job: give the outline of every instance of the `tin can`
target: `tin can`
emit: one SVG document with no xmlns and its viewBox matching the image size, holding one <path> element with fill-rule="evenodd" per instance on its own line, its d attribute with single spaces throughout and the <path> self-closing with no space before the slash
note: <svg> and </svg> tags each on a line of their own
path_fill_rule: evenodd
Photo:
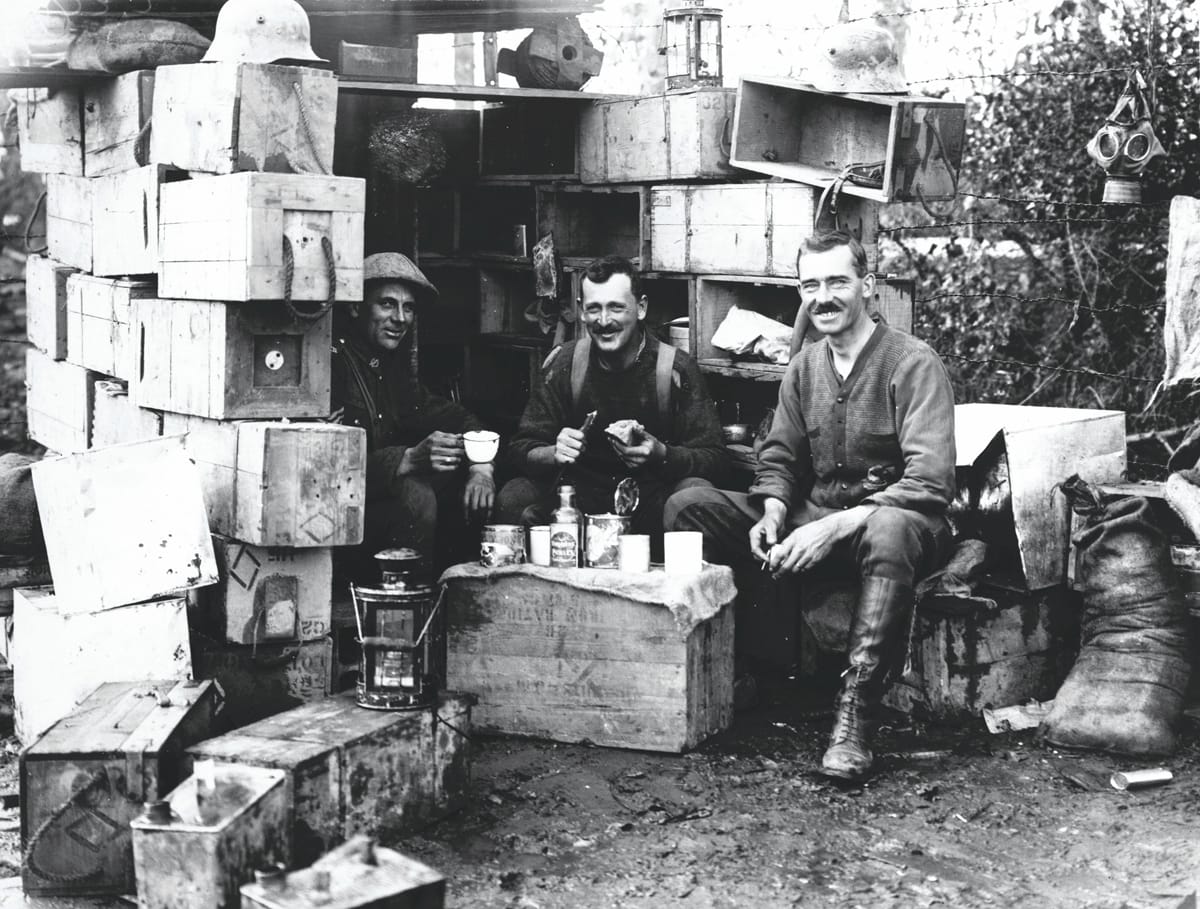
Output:
<svg viewBox="0 0 1200 909">
<path fill-rule="evenodd" d="M 494 568 L 522 564 L 525 560 L 525 532 L 523 526 L 508 524 L 485 525 L 482 538 L 480 563 L 485 567 Z"/>
<path fill-rule="evenodd" d="M 1113 788 L 1121 791 L 1141 788 L 1169 783 L 1173 780 L 1173 775 L 1170 770 L 1163 768 L 1154 768 L 1114 773 L 1111 778 L 1110 783 Z"/>
<path fill-rule="evenodd" d="M 586 566 L 596 568 L 617 568 L 619 564 L 619 537 L 628 531 L 632 519 L 628 516 L 610 514 L 586 515 Z"/>
<path fill-rule="evenodd" d="M 579 524 L 572 522 L 570 523 L 556 523 L 551 525 L 550 538 L 550 563 L 552 567 L 565 568 L 575 568 L 579 565 L 580 539 Z"/>
</svg>

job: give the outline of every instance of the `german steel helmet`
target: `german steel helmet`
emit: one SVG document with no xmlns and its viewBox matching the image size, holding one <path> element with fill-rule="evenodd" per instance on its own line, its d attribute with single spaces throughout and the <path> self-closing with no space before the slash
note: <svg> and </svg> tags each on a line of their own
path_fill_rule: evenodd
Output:
<svg viewBox="0 0 1200 909">
<path fill-rule="evenodd" d="M 827 28 L 812 53 L 812 61 L 805 71 L 807 81 L 821 91 L 840 93 L 907 93 L 909 88 L 900 63 L 894 37 L 885 29 L 868 22 L 847 22 Z"/>
<path fill-rule="evenodd" d="M 324 64 L 329 63 L 315 54 L 311 46 L 311 30 L 307 13 L 297 0 L 227 0 L 219 11 L 213 41 L 202 62 L 279 63 Z"/>
<path fill-rule="evenodd" d="M 366 257 L 363 264 L 364 271 L 363 276 L 364 283 L 376 280 L 398 280 L 411 285 L 415 288 L 420 302 L 433 302 L 438 295 L 437 289 L 408 257 L 398 252 L 384 252 L 372 254 Z"/>
</svg>

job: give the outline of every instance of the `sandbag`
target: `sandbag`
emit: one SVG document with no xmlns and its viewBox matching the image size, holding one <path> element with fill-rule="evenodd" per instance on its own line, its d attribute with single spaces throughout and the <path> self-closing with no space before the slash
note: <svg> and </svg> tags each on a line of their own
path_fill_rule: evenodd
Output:
<svg viewBox="0 0 1200 909">
<path fill-rule="evenodd" d="M 96 30 L 81 32 L 72 42 L 68 51 L 67 60 L 69 69 L 101 71 L 115 75 L 142 69 L 152 69 L 162 65 L 196 63 L 202 59 L 211 42 L 200 33 L 186 24 L 169 20 L 132 19 L 106 23 Z"/>
<path fill-rule="evenodd" d="M 1141 497 L 1122 499 L 1103 507 L 1087 485 L 1069 480 L 1065 490 L 1077 513 L 1084 513 L 1089 524 L 1072 538 L 1077 550 L 1076 580 L 1084 597 L 1080 653 L 1041 727 L 1041 738 L 1052 745 L 1137 756 L 1169 754 L 1173 749 L 1190 671 L 1185 605 L 1173 570 L 1168 539 L 1155 523 L 1150 501 Z"/>
<path fill-rule="evenodd" d="M 37 459 L 31 456 L 15 453 L 0 454 L 0 554 L 22 555 L 39 553 L 45 550 L 30 467 Z"/>
</svg>

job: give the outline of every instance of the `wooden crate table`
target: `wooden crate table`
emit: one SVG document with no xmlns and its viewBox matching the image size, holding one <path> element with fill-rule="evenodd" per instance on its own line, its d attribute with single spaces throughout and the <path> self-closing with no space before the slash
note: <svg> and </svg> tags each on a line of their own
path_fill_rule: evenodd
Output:
<svg viewBox="0 0 1200 909">
<path fill-rule="evenodd" d="M 443 574 L 448 628 L 447 685 L 479 696 L 474 718 L 477 729 L 573 742 L 588 740 L 597 745 L 677 752 L 687 750 L 733 723 L 734 582 L 730 568 L 709 565 L 696 577 L 672 577 L 659 570 L 640 575 L 602 569 L 555 569 L 524 565 L 489 570 L 473 563 L 454 566 Z"/>
<path fill-rule="evenodd" d="M 443 691 L 435 708 L 404 711 L 378 711 L 359 707 L 351 694 L 303 705 L 190 747 L 190 758 L 286 770 L 294 804 L 293 856 L 298 866 L 309 863 L 346 838 L 359 834 L 404 834 L 464 805 L 470 777 L 471 696 Z"/>
</svg>

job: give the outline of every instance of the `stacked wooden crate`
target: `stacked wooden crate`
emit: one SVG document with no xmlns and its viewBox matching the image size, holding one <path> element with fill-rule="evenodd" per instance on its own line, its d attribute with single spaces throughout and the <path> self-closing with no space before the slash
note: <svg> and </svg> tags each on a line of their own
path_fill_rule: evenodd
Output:
<svg viewBox="0 0 1200 909">
<path fill-rule="evenodd" d="M 330 413 L 331 306 L 361 299 L 365 181 L 331 176 L 337 101 L 337 77 L 324 70 L 280 65 L 207 63 L 164 67 L 93 82 L 77 92 L 31 93 L 20 107 L 23 162 L 47 174 L 48 255 L 30 261 L 29 435 L 58 454 L 181 434 L 199 471 L 211 542 L 220 570 L 219 583 L 189 599 L 196 674 L 218 678 L 229 694 L 234 718 L 246 721 L 328 693 L 330 670 L 331 547 L 361 542 L 366 439 L 362 430 L 323 422 Z"/>
</svg>

